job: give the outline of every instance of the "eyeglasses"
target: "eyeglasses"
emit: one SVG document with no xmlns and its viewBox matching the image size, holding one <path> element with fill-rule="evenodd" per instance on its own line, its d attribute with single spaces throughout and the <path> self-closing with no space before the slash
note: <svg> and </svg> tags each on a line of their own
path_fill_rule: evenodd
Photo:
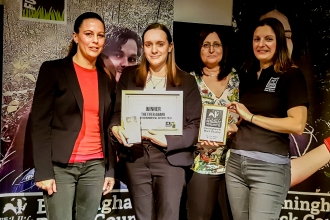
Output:
<svg viewBox="0 0 330 220">
<path fill-rule="evenodd" d="M 205 43 L 202 45 L 202 49 L 210 49 L 212 45 L 215 50 L 217 49 L 220 49 L 222 46 L 222 44 L 218 43 L 211 44 L 209 43 Z"/>
</svg>

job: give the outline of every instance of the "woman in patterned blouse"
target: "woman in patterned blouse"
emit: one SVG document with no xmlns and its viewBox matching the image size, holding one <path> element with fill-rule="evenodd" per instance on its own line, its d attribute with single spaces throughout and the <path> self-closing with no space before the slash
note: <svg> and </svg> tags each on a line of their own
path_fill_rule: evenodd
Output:
<svg viewBox="0 0 330 220">
<path fill-rule="evenodd" d="M 196 157 L 189 176 L 189 180 L 187 187 L 188 198 L 187 202 L 188 220 L 204 220 L 211 219 L 216 206 L 220 206 L 221 210 L 222 219 L 230 219 L 231 215 L 226 193 L 224 175 L 226 162 L 229 152 L 226 146 L 219 146 L 215 143 L 206 142 L 202 142 L 200 147 L 196 152 Z M 199 65 L 194 72 L 190 73 L 195 77 L 201 95 L 203 104 L 207 104 L 220 105 L 224 106 L 228 103 L 234 101 L 238 101 L 238 91 L 239 79 L 236 73 L 232 72 L 231 66 L 226 62 L 228 49 L 225 41 L 220 32 L 213 29 L 201 31 L 199 38 Z M 238 120 L 238 115 L 234 114 L 230 114 L 229 118 L 230 130 L 235 130 L 235 124 Z"/>
</svg>

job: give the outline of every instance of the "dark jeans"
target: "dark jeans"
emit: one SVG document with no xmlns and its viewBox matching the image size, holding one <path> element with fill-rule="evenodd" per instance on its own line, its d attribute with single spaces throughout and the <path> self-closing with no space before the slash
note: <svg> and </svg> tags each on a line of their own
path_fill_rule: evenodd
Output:
<svg viewBox="0 0 330 220">
<path fill-rule="evenodd" d="M 57 164 L 53 164 L 57 192 L 50 196 L 44 191 L 44 196 L 47 215 L 47 220 L 69 220 L 73 219 L 80 220 L 91 220 L 95 218 L 101 200 L 103 183 L 104 183 L 105 170 L 104 159 L 92 160 L 82 163 L 77 163 L 65 165 Z"/>
<path fill-rule="evenodd" d="M 274 220 L 279 218 L 280 212 L 290 186 L 291 177 L 290 164 L 283 164 L 285 165 L 270 163 L 231 153 L 226 170 L 226 182 L 229 199 L 233 216 L 235 220 Z"/>
<path fill-rule="evenodd" d="M 163 150 L 148 144 L 144 144 L 144 146 L 140 145 L 138 146 L 134 145 L 132 150 L 134 151 L 140 152 L 141 157 L 135 158 L 132 162 L 127 161 L 126 166 L 128 186 L 133 206 L 137 220 L 179 220 L 180 202 L 181 197 L 185 183 L 185 169 L 181 167 L 176 167 L 169 164 Z"/>
<path fill-rule="evenodd" d="M 206 220 L 217 219 L 228 220 L 232 219 L 231 214 L 230 207 L 226 191 L 225 180 L 225 175 L 223 174 L 218 175 L 200 174 L 190 170 L 189 172 L 191 176 L 190 180 L 187 184 L 187 214 L 189 220 Z M 217 209 L 218 212 L 214 212 Z M 218 210 L 219 206 L 220 210 Z"/>
</svg>

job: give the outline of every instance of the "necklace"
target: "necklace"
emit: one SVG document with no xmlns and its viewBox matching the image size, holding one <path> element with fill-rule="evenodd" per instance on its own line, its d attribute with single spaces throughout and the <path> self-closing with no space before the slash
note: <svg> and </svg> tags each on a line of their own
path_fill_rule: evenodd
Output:
<svg viewBox="0 0 330 220">
<path fill-rule="evenodd" d="M 205 74 L 203 70 L 202 69 L 202 74 L 208 77 L 217 77 L 219 75 L 217 74 Z"/>
<path fill-rule="evenodd" d="M 152 79 L 152 75 L 150 73 L 150 80 L 153 86 L 153 89 L 155 89 L 157 85 L 165 79 L 165 83 L 166 81 L 166 75 L 162 78 L 155 84 L 154 83 Z"/>
</svg>

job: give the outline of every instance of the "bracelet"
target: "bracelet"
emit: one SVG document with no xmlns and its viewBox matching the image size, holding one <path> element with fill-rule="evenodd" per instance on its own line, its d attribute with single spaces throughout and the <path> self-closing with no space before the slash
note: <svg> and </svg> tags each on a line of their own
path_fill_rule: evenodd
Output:
<svg viewBox="0 0 330 220">
<path fill-rule="evenodd" d="M 252 124 L 252 122 L 254 115 L 255 114 L 253 114 L 250 121 Z"/>
<path fill-rule="evenodd" d="M 330 153 L 330 137 L 329 137 L 325 139 L 324 138 L 324 143 L 329 151 Z"/>
</svg>

